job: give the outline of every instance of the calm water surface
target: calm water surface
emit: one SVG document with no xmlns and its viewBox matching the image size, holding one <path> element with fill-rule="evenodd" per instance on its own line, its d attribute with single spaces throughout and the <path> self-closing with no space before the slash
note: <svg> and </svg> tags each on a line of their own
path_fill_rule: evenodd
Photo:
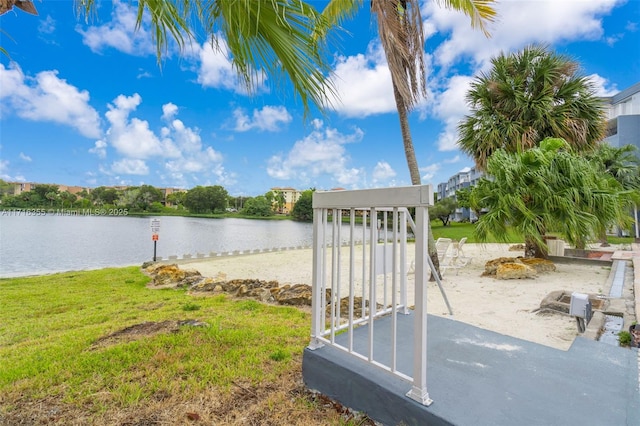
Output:
<svg viewBox="0 0 640 426">
<path fill-rule="evenodd" d="M 20 276 L 63 271 L 101 268 L 111 266 L 138 265 L 153 258 L 153 243 L 151 239 L 151 218 L 95 216 L 67 216 L 48 215 L 44 216 L 0 216 L 0 277 Z M 289 221 L 256 220 L 227 218 L 223 219 L 209 219 L 178 217 L 157 217 L 161 223 L 157 248 L 157 256 L 166 258 L 171 255 L 181 256 L 188 254 L 204 253 L 300 246 L 309 246 L 312 242 L 312 224 Z"/>
</svg>

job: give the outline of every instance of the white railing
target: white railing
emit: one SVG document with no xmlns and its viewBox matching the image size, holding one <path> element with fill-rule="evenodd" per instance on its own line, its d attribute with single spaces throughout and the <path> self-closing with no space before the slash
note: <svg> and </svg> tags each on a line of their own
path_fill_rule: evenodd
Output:
<svg viewBox="0 0 640 426">
<path fill-rule="evenodd" d="M 427 391 L 426 377 L 427 367 L 427 332 L 426 289 L 433 265 L 428 255 L 428 207 L 433 205 L 433 193 L 431 185 L 408 187 L 345 191 L 315 192 L 313 196 L 314 222 L 313 230 L 312 333 L 309 348 L 313 350 L 328 345 L 341 349 L 368 363 L 397 375 L 413 385 L 406 395 L 426 406 L 432 402 Z M 397 370 L 397 315 L 410 313 L 408 295 L 408 268 L 411 256 L 413 260 L 412 272 L 414 276 L 413 303 L 414 325 L 412 377 Z M 374 359 L 374 319 L 391 314 L 391 333 L 383 340 L 389 344 L 390 362 L 386 364 Z M 367 349 L 359 351 L 354 347 L 354 329 L 364 324 L 368 325 Z M 350 242 L 347 246 L 341 246 L 343 216 L 348 217 Z M 409 256 L 407 241 L 407 228 L 411 228 L 415 237 L 414 252 Z M 346 343 L 338 343 L 336 335 L 347 332 Z M 362 221 L 362 238 L 356 236 L 356 223 Z M 410 215 L 408 208 L 415 208 L 415 223 Z M 446 300 L 439 278 L 438 284 Z"/>
</svg>

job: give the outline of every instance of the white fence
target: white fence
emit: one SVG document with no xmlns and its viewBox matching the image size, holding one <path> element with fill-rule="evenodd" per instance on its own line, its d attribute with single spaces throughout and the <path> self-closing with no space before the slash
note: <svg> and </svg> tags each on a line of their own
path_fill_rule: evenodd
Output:
<svg viewBox="0 0 640 426">
<path fill-rule="evenodd" d="M 366 362 L 393 373 L 412 384 L 407 396 L 425 405 L 432 403 L 427 390 L 427 333 L 426 290 L 431 271 L 427 236 L 428 207 L 433 205 L 433 191 L 430 185 L 350 191 L 315 192 L 313 196 L 314 221 L 313 252 L 312 334 L 309 348 L 313 350 L 328 345 L 341 349 Z M 413 378 L 400 372 L 397 365 L 397 343 L 397 315 L 409 313 L 407 293 L 408 272 L 415 273 L 413 299 L 414 305 Z M 391 358 L 387 365 L 374 360 L 374 318 L 391 315 L 391 333 L 383 339 L 390 347 Z M 364 324 L 368 325 L 368 349 L 358 352 L 354 347 L 354 329 Z M 350 225 L 350 244 L 342 247 L 341 222 L 347 217 Z M 413 230 L 415 241 L 413 257 L 407 254 L 407 227 Z M 361 241 L 356 243 L 355 227 L 360 220 L 363 226 Z M 336 335 L 347 332 L 347 344 L 341 344 L 336 341 Z M 415 208 L 415 223 L 409 214 L 409 208 Z M 410 256 L 415 260 L 409 272 Z M 441 280 L 437 279 L 438 284 L 442 292 Z"/>
</svg>

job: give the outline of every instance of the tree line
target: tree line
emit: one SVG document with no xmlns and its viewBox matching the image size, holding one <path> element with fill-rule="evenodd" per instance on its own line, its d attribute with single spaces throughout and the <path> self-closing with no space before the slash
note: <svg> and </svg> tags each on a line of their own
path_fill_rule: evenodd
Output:
<svg viewBox="0 0 640 426">
<path fill-rule="evenodd" d="M 252 197 L 240 196 L 231 196 L 225 188 L 219 185 L 211 186 L 197 186 L 189 190 L 173 192 L 165 196 L 163 191 L 151 185 L 144 185 L 122 189 L 100 186 L 90 190 L 83 190 L 77 193 L 72 193 L 66 190 L 60 191 L 59 186 L 52 184 L 36 184 L 32 190 L 16 193 L 13 184 L 0 179 L 0 209 L 18 208 L 23 209 L 70 209 L 113 208 L 126 209 L 131 213 L 158 213 L 207 215 L 226 214 L 260 217 L 268 217 L 283 213 L 286 202 L 284 194 L 279 191 L 269 191 L 262 195 Z M 303 191 L 301 198 L 295 203 L 290 214 L 292 218 L 300 220 L 312 220 L 311 195 L 313 190 Z"/>
</svg>

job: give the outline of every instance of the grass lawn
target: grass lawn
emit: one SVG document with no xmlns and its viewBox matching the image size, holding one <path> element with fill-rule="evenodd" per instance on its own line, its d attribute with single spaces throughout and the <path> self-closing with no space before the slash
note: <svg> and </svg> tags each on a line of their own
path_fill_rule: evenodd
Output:
<svg viewBox="0 0 640 426">
<path fill-rule="evenodd" d="M 264 304 L 251 300 L 237 300 L 223 295 L 195 297 L 183 290 L 147 289 L 148 278 L 137 266 L 0 280 L 0 425 L 41 424 L 74 425 L 167 425 L 196 423 L 222 425 L 354 425 L 372 424 L 365 418 L 353 418 L 325 399 L 309 394 L 302 385 L 301 368 L 302 353 L 310 337 L 310 314 L 304 310 Z M 467 238 L 473 243 L 473 225 L 457 223 L 444 227 L 433 221 L 434 237 Z M 632 242 L 630 238 L 615 242 Z M 512 242 L 521 242 L 514 236 Z"/>
<path fill-rule="evenodd" d="M 301 309 L 268 305 L 249 300 L 235 300 L 225 296 L 194 297 L 181 290 L 153 290 L 145 287 L 150 279 L 135 267 L 0 280 L 0 424 L 121 425 L 173 424 L 260 425 L 321 424 L 332 425 L 369 424 L 340 414 L 335 407 L 307 392 L 301 382 L 301 357 L 310 335 L 310 315 Z M 207 325 L 178 325 L 183 320 L 196 320 Z"/>
</svg>

